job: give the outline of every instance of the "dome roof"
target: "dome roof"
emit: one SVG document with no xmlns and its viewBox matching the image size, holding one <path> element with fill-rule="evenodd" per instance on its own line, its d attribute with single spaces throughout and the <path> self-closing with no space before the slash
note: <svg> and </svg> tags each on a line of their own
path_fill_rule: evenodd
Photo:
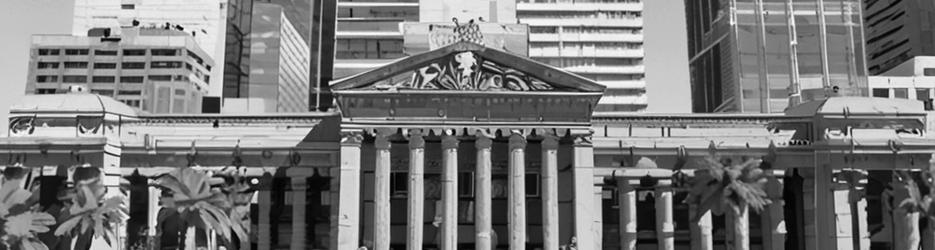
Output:
<svg viewBox="0 0 935 250">
<path fill-rule="evenodd" d="M 849 114 L 872 115 L 901 114 L 924 114 L 925 112 L 922 105 L 919 101 L 907 99 L 894 99 L 871 97 L 834 97 L 823 100 L 820 100 L 804 103 L 786 110 L 784 114 L 792 116 L 812 116 L 818 114 L 841 115 L 846 108 Z"/>
<path fill-rule="evenodd" d="M 108 97 L 85 93 L 71 93 L 67 94 L 35 95 L 27 95 L 22 98 L 20 102 L 11 106 L 10 111 L 11 114 L 16 113 L 108 113 L 126 116 L 137 116 L 138 112 L 125 104 Z"/>
</svg>

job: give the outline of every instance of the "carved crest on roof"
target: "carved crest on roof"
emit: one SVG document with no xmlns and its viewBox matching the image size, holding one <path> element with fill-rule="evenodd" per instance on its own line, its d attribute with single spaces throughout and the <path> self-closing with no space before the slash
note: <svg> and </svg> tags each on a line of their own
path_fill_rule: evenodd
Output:
<svg viewBox="0 0 935 250">
<path fill-rule="evenodd" d="M 381 81 L 371 86 L 375 89 L 417 89 L 440 90 L 465 90 L 488 91 L 547 91 L 555 89 L 553 86 L 520 71 L 485 59 L 470 51 L 466 51 L 449 55 L 432 61 L 426 66 L 414 70 L 409 78 L 403 77 L 395 81 L 391 80 Z"/>
</svg>

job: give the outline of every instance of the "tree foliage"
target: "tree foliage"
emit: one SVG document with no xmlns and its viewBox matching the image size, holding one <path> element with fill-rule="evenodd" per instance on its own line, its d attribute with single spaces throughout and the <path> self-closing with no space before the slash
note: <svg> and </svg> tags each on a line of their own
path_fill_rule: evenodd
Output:
<svg viewBox="0 0 935 250">
<path fill-rule="evenodd" d="M 24 189 L 20 181 L 4 177 L 0 186 L 0 222 L 3 228 L 0 232 L 0 242 L 5 249 L 48 249 L 47 246 L 38 239 L 37 234 L 49 231 L 51 226 L 55 224 L 55 218 L 49 214 L 41 211 L 37 203 L 34 199 L 30 199 L 32 193 Z M 12 167 L 6 170 L 11 170 Z"/>
<path fill-rule="evenodd" d="M 57 236 L 69 236 L 76 237 L 77 241 L 74 247 L 81 247 L 88 246 L 93 238 L 102 238 L 112 246 L 117 238 L 116 234 L 120 224 L 128 218 L 128 209 L 126 205 L 126 198 L 121 194 L 116 194 L 105 198 L 106 189 L 101 182 L 100 175 L 80 181 L 76 176 L 75 187 L 69 195 L 71 199 L 62 214 L 61 223 L 53 234 Z M 100 170 L 91 172 L 100 173 Z"/>
<path fill-rule="evenodd" d="M 158 223 L 162 223 L 167 219 L 176 215 L 185 225 L 205 230 L 214 230 L 219 233 L 222 239 L 229 242 L 231 240 L 232 222 L 228 212 L 233 204 L 221 188 L 212 187 L 209 182 L 211 176 L 202 171 L 185 167 L 171 172 L 157 178 L 154 184 L 159 187 L 170 191 L 170 196 L 161 198 L 161 202 L 166 209 L 160 212 L 157 219 Z"/>
<path fill-rule="evenodd" d="M 748 206 L 757 211 L 762 211 L 766 205 L 771 203 L 765 190 L 766 176 L 760 166 L 762 160 L 754 159 L 747 159 L 738 164 L 734 164 L 730 158 L 720 158 L 716 156 L 708 156 L 700 164 L 700 168 L 695 171 L 695 176 L 692 181 L 692 189 L 684 202 L 696 205 L 697 210 L 692 220 L 697 222 L 703 214 L 709 211 L 719 215 L 730 209 L 738 215 L 743 208 Z"/>
</svg>

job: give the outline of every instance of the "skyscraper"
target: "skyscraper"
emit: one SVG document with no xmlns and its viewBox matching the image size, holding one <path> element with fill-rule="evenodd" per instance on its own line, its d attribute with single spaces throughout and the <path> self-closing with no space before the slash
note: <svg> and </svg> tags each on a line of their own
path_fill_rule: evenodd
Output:
<svg viewBox="0 0 935 250">
<path fill-rule="evenodd" d="M 334 46 L 334 80 L 378 67 L 404 56 L 403 45 L 403 33 L 401 23 L 406 22 L 418 22 L 420 18 L 420 0 L 377 1 L 365 2 L 339 0 L 337 4 L 337 26 Z"/>
<path fill-rule="evenodd" d="M 145 28 L 126 28 L 118 35 L 108 34 L 109 29 L 98 29 L 89 36 L 47 35 L 37 35 L 33 37 L 26 90 L 27 94 L 49 94 L 62 93 L 71 86 L 79 86 L 99 95 L 112 97 L 128 105 L 150 113 L 200 113 L 202 97 L 208 93 L 207 89 L 210 78 L 209 73 L 214 63 L 189 35 L 182 31 L 160 28 L 156 29 Z"/>
<path fill-rule="evenodd" d="M 744 112 L 765 113 L 782 112 L 790 103 L 824 98 L 831 95 L 844 95 L 863 96 L 867 95 L 867 86 L 860 1 L 854 0 L 686 0 L 689 44 L 690 72 L 694 112 Z M 819 3 L 823 3 L 824 8 L 819 8 Z"/>
<path fill-rule="evenodd" d="M 225 1 L 219 0 L 140 0 L 132 1 L 110 0 L 75 0 L 75 8 L 72 35 L 83 36 L 92 28 L 111 28 L 115 32 L 121 32 L 120 27 L 138 26 L 151 28 L 164 26 L 168 23 L 174 28 L 179 27 L 185 32 L 193 36 L 195 41 L 203 50 L 209 54 L 212 60 L 219 62 L 223 61 L 224 55 L 224 33 L 226 29 L 224 23 L 225 15 L 223 11 Z M 210 82 L 208 89 L 211 94 L 219 95 L 224 65 L 219 63 L 211 73 L 211 78 L 215 80 Z"/>
<path fill-rule="evenodd" d="M 864 3 L 865 12 L 864 21 L 866 25 L 865 29 L 867 33 L 867 50 L 869 70 L 870 74 L 877 75 L 885 72 L 916 56 L 935 56 L 935 1 L 927 0 L 871 0 Z"/>
<path fill-rule="evenodd" d="M 249 74 L 250 82 L 246 87 L 248 99 L 262 100 L 264 112 L 304 112 L 308 110 L 309 49 L 299 33 L 285 15 L 284 8 L 276 4 L 264 3 L 254 3 L 253 8 L 253 19 L 249 62 L 251 66 Z"/>
<path fill-rule="evenodd" d="M 534 59 L 589 78 L 607 86 L 607 91 L 594 110 L 600 111 L 640 111 L 645 109 L 648 104 L 644 79 L 645 73 L 643 64 L 642 5 L 641 0 L 581 1 L 572 1 L 520 0 L 516 5 L 516 16 L 520 23 L 529 24 L 529 56 Z"/>
</svg>

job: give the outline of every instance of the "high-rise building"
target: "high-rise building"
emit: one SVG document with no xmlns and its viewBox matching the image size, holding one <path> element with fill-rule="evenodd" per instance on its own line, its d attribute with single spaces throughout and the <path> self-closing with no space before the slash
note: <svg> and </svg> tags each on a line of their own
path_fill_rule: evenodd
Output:
<svg viewBox="0 0 935 250">
<path fill-rule="evenodd" d="M 935 1 L 927 0 L 870 0 L 864 2 L 864 20 L 867 37 L 866 41 L 869 73 L 873 75 L 877 75 L 887 71 L 916 56 L 935 56 Z"/>
<path fill-rule="evenodd" d="M 337 26 L 335 36 L 334 50 L 333 77 L 337 79 L 352 75 L 381 66 L 404 56 L 402 22 L 420 22 L 420 0 L 376 1 L 363 1 L 337 0 Z"/>
<path fill-rule="evenodd" d="M 249 84 L 245 85 L 244 101 L 259 101 L 263 112 L 304 112 L 308 110 L 309 49 L 300 34 L 286 17 L 282 6 L 268 3 L 254 3 L 253 8 L 253 20 L 250 40 L 251 44 L 249 62 L 250 67 L 249 76 Z M 235 98 L 228 98 L 223 102 L 227 105 L 233 104 Z"/>
<path fill-rule="evenodd" d="M 60 93 L 73 86 L 80 86 L 95 94 L 111 97 L 146 112 L 155 113 L 200 113 L 202 97 L 208 93 L 207 89 L 213 62 L 189 34 L 172 29 L 124 28 L 118 36 L 106 29 L 93 29 L 88 36 L 50 35 L 33 35 L 30 57 L 26 94 L 49 94 Z"/>
<path fill-rule="evenodd" d="M 867 75 L 860 2 L 856 0 L 686 0 L 693 112 L 737 112 L 770 113 L 782 112 L 790 103 L 824 98 L 833 95 L 865 96 L 867 92 Z M 822 2 L 825 8 L 817 8 Z"/>
<path fill-rule="evenodd" d="M 179 29 L 193 36 L 197 44 L 210 55 L 210 59 L 219 62 L 223 61 L 225 52 L 224 41 L 226 28 L 224 22 L 226 18 L 225 4 L 228 0 L 136 0 L 132 1 L 118 0 L 76 0 L 74 9 L 73 30 L 72 35 L 83 36 L 92 28 L 112 28 L 114 32 L 119 32 L 121 27 L 128 27 L 137 26 L 151 28 L 160 28 L 168 25 L 175 29 Z M 209 83 L 208 91 L 212 95 L 220 95 L 222 75 L 225 67 L 221 62 L 210 75 L 214 81 Z"/>
<path fill-rule="evenodd" d="M 516 16 L 520 23 L 529 24 L 529 56 L 534 59 L 589 78 L 607 86 L 607 90 L 595 109 L 597 111 L 642 111 L 648 106 L 644 79 L 645 73 L 643 63 L 643 25 L 641 0 L 612 0 L 608 1 L 588 0 L 581 1 L 561 0 L 519 0 L 516 6 Z"/>
<path fill-rule="evenodd" d="M 914 99 L 922 102 L 926 110 L 933 110 L 933 104 L 932 100 L 935 95 L 935 56 L 919 56 L 910 59 L 894 67 L 887 71 L 874 76 L 869 77 L 870 96 L 876 97 L 906 99 Z"/>
</svg>

